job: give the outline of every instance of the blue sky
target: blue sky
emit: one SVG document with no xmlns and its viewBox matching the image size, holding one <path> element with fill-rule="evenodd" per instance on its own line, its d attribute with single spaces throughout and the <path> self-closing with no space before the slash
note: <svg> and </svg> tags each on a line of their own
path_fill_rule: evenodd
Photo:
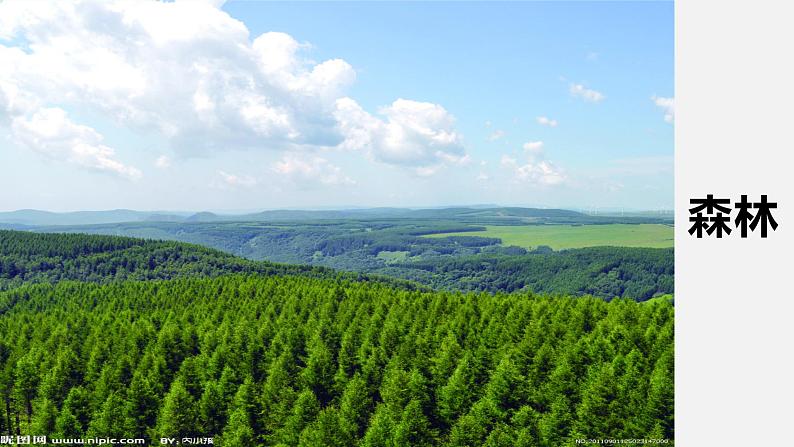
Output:
<svg viewBox="0 0 794 447">
<path fill-rule="evenodd" d="M 492 203 L 511 205 L 587 208 L 670 209 L 673 201 L 673 2 L 416 2 L 231 2 L 221 6 L 173 4 L 116 5 L 109 3 L 43 6 L 8 1 L 0 6 L 0 209 L 36 208 L 58 210 L 126 208 L 184 210 L 249 210 L 288 207 L 429 206 Z"/>
</svg>

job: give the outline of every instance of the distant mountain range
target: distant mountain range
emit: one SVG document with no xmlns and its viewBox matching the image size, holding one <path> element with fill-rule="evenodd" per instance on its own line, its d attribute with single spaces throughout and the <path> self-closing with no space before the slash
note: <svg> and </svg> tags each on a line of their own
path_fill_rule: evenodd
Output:
<svg viewBox="0 0 794 447">
<path fill-rule="evenodd" d="M 393 208 L 384 207 L 378 208 L 335 210 L 272 210 L 246 214 L 218 214 L 210 212 L 199 212 L 139 211 L 122 209 L 101 211 L 53 212 L 36 210 L 20 210 L 9 212 L 0 212 L 0 227 L 50 226 L 63 225 L 89 225 L 134 222 L 170 222 L 199 223 L 245 221 L 290 221 L 313 220 L 358 219 L 504 219 L 548 218 L 563 219 L 570 218 L 574 220 L 591 217 L 580 212 L 562 209 L 549 209 L 495 206 L 490 208 L 476 207 L 431 208 L 423 209 Z"/>
<path fill-rule="evenodd" d="M 0 223 L 28 226 L 55 225 L 73 225 L 96 224 L 150 221 L 183 221 L 193 213 L 165 212 L 148 212 L 122 209 L 97 211 L 55 212 L 27 209 L 9 212 L 0 212 Z"/>
</svg>

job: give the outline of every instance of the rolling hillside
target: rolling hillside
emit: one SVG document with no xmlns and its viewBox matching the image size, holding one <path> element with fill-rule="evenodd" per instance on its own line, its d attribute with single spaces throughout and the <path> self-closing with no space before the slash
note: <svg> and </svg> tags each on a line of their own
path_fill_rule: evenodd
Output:
<svg viewBox="0 0 794 447">
<path fill-rule="evenodd" d="M 75 234 L 44 234 L 28 232 L 0 230 L 0 291 L 24 284 L 37 283 L 54 283 L 64 280 L 75 280 L 100 283 L 116 282 L 126 280 L 160 280 L 191 277 L 212 277 L 235 273 L 253 273 L 267 275 L 295 275 L 339 279 L 354 279 L 387 282 L 397 287 L 416 288 L 420 286 L 404 281 L 362 274 L 338 272 L 327 268 L 296 265 L 288 265 L 243 259 L 220 251 L 196 245 L 169 241 L 155 241 L 122 237 Z"/>
<path fill-rule="evenodd" d="M 598 247 L 555 252 L 543 247 L 531 251 L 518 247 L 501 247 L 500 239 L 469 236 L 482 227 L 442 221 L 429 223 L 421 221 L 397 222 L 390 220 L 376 222 L 341 222 L 274 225 L 261 223 L 131 223 L 76 227 L 57 227 L 63 231 L 77 231 L 181 241 L 212 247 L 235 255 L 268 262 L 257 264 L 245 259 L 226 257 L 215 251 L 202 252 L 198 246 L 152 241 L 162 247 L 175 247 L 210 258 L 221 256 L 208 270 L 222 272 L 273 269 L 273 262 L 331 268 L 349 275 L 371 275 L 409 280 L 439 289 L 468 291 L 509 292 L 518 290 L 575 295 L 590 294 L 604 298 L 625 297 L 641 301 L 662 294 L 674 293 L 673 249 Z M 431 238 L 426 234 L 455 232 L 463 229 L 471 230 L 458 236 Z M 125 277 L 130 274 L 123 265 L 115 275 Z M 305 271 L 309 267 L 288 267 L 281 264 L 278 268 Z M 18 234 L 35 241 L 33 233 L 9 233 Z M 228 260 L 228 267 L 218 267 Z M 172 277 L 169 272 L 160 277 Z"/>
</svg>

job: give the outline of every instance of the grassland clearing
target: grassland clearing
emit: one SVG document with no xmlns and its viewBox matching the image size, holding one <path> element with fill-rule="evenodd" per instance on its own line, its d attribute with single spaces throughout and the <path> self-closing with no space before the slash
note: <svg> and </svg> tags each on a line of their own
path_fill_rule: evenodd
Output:
<svg viewBox="0 0 794 447">
<path fill-rule="evenodd" d="M 674 235 L 672 226 L 661 224 L 607 224 L 603 225 L 538 225 L 516 226 L 486 226 L 486 230 L 482 231 L 447 233 L 434 234 L 425 236 L 435 238 L 453 236 L 476 236 L 500 238 L 505 246 L 513 245 L 531 249 L 543 245 L 548 246 L 556 250 L 600 246 L 610 246 L 664 248 L 673 247 Z"/>
</svg>

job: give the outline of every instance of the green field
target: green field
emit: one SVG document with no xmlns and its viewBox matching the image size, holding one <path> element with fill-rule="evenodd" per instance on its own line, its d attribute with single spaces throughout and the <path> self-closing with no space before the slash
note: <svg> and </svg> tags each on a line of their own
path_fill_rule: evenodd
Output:
<svg viewBox="0 0 794 447">
<path fill-rule="evenodd" d="M 451 236 L 476 236 L 500 238 L 503 245 L 509 245 L 532 248 L 542 245 L 548 246 L 556 250 L 563 249 L 599 246 L 611 246 L 665 248 L 673 246 L 674 235 L 672 226 L 660 224 L 608 224 L 604 225 L 541 225 L 519 226 L 486 226 L 486 230 L 482 231 L 433 234 L 426 236 L 435 238 Z"/>
<path fill-rule="evenodd" d="M 388 264 L 398 262 L 402 262 L 406 261 L 409 256 L 410 251 L 382 251 L 378 253 L 377 258 L 382 259 Z"/>
</svg>

